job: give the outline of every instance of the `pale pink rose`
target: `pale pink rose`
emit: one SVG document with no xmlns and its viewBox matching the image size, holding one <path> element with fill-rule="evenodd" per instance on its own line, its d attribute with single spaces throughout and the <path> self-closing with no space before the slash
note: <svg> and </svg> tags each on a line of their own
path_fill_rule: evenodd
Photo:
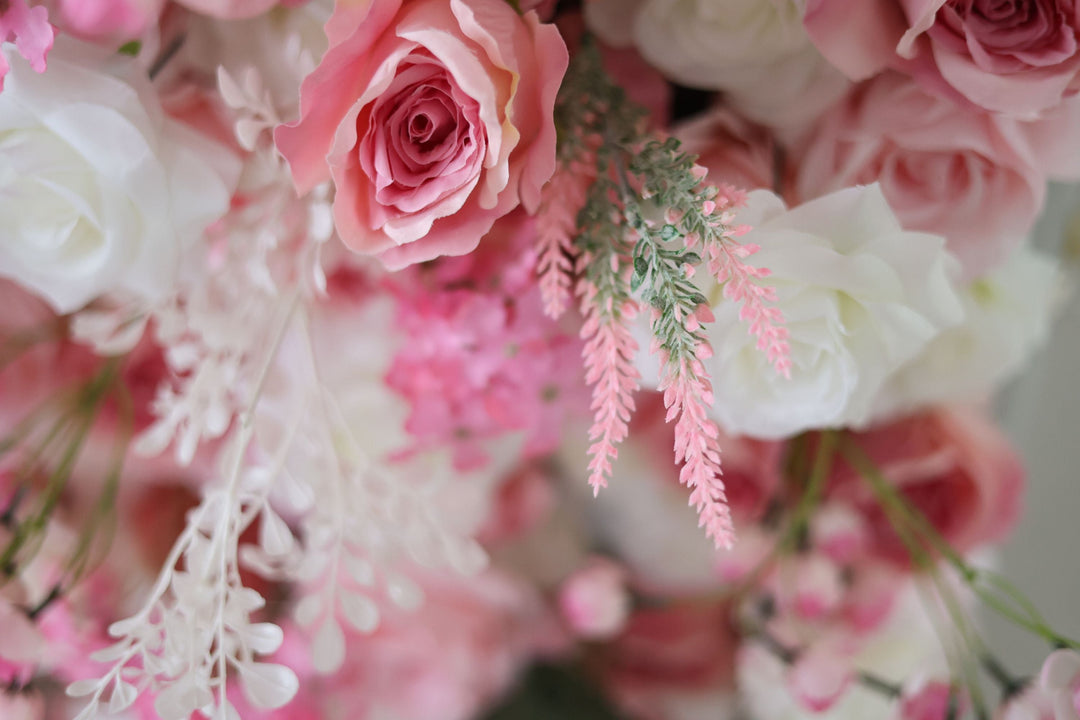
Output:
<svg viewBox="0 0 1080 720">
<path fill-rule="evenodd" d="M 860 446 L 882 475 L 898 489 L 906 501 L 929 520 L 944 539 L 961 552 L 1001 539 L 1008 534 L 1018 518 L 1024 482 L 1024 471 L 1018 457 L 998 430 L 985 418 L 971 411 L 959 409 L 938 409 L 853 434 L 851 439 Z M 874 496 L 867 481 L 846 463 L 838 461 L 834 466 L 831 494 L 855 503 L 866 514 L 871 531 L 873 552 L 901 563 L 907 559 L 907 551 Z"/>
<path fill-rule="evenodd" d="M 591 559 L 582 567 L 570 575 L 560 586 L 558 600 L 560 612 L 564 620 L 575 634 L 585 639 L 605 639 L 617 634 L 625 624 L 630 610 L 631 600 L 626 584 L 627 574 L 624 568 L 605 558 L 598 557 Z"/>
<path fill-rule="evenodd" d="M 822 54 L 855 80 L 867 77 L 887 66 L 911 73 L 925 87 L 956 96 L 988 110 L 1032 118 L 1080 90 L 1080 53 L 1078 49 L 1080 10 L 1074 0 L 1042 0 L 1020 3 L 1002 3 L 991 0 L 810 0 L 803 22 Z"/>
<path fill-rule="evenodd" d="M 140 37 L 151 27 L 156 24 L 165 6 L 165 0 L 57 0 L 54 18 L 62 30 L 87 40 L 100 41 L 122 42 Z"/>
<path fill-rule="evenodd" d="M 535 12 L 520 16 L 503 0 L 374 0 L 368 4 L 340 3 L 326 27 L 331 45 L 318 68 L 302 83 L 300 120 L 276 130 L 276 144 L 289 162 L 297 188 L 302 194 L 331 178 L 337 190 L 333 209 L 336 228 L 345 244 L 358 253 L 378 255 L 388 267 L 397 268 L 443 255 L 460 255 L 472 251 L 495 221 L 521 204 L 532 213 L 538 208 L 541 188 L 555 169 L 554 101 L 569 59 L 564 44 L 555 27 L 541 24 Z"/>
<path fill-rule="evenodd" d="M 927 93 L 904 76 L 889 73 L 860 86 L 825 116 L 817 128 L 794 149 L 793 192 L 800 203 L 848 186 L 879 182 L 885 197 L 905 228 L 945 236 L 948 249 L 960 258 L 967 278 L 975 278 L 1002 261 L 1030 229 L 1043 206 L 1047 179 L 1038 166 L 1028 136 L 1030 129 L 1015 120 L 965 109 Z"/>
<path fill-rule="evenodd" d="M 708 169 L 708 183 L 725 183 L 741 189 L 748 190 L 773 187 L 774 155 L 775 149 L 771 135 L 763 129 L 748 122 L 722 106 L 717 106 L 696 117 L 672 128 L 672 134 L 682 142 L 685 150 L 698 155 L 698 163 Z"/>
</svg>

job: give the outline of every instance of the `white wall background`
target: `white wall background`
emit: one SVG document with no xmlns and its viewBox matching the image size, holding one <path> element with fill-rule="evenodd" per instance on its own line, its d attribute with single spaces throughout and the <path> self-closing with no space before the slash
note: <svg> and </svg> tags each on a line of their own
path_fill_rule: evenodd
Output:
<svg viewBox="0 0 1080 720">
<path fill-rule="evenodd" d="M 1000 553 L 1002 571 L 1032 599 L 1055 628 L 1074 637 L 1080 637 L 1080 293 L 1074 292 L 1061 311 L 1049 342 L 1020 377 L 1002 393 L 998 404 L 1000 420 L 1024 457 L 1028 471 L 1028 488 L 1025 512 L 1011 540 Z M 1080 193 L 1075 187 L 1052 187 L 1047 210 L 1035 234 L 1036 246 L 1060 256 L 1063 246 L 1075 247 L 1079 229 Z M 991 645 L 1017 675 L 1035 673 L 1048 652 L 1048 646 L 987 612 L 987 629 Z M 1078 281 L 1076 265 L 1072 266 L 1073 282 Z"/>
</svg>

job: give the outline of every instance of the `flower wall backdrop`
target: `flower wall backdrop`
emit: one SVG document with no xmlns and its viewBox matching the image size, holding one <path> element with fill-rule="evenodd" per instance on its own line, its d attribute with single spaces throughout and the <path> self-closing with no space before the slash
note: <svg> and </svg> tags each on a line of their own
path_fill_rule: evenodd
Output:
<svg viewBox="0 0 1080 720">
<path fill-rule="evenodd" d="M 1080 569 L 1076 557 L 1076 276 L 1080 251 L 1080 5 L 1060 0 L 0 0 L 0 720 L 524 720 L 543 717 L 600 720 L 1080 720 Z"/>
</svg>

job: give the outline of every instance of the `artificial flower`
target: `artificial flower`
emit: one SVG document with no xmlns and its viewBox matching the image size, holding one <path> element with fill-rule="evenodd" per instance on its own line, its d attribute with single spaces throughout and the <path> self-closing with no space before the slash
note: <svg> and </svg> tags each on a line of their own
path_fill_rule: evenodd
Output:
<svg viewBox="0 0 1080 720">
<path fill-rule="evenodd" d="M 802 26 L 800 3 L 793 0 L 737 0 L 718 7 L 707 0 L 645 0 L 633 4 L 620 0 L 590 0 L 585 6 L 587 20 L 598 36 L 616 45 L 634 44 L 648 61 L 674 81 L 695 88 L 725 91 L 725 101 L 752 120 L 786 129 L 802 129 L 842 93 L 849 83 L 815 49 Z"/>
<path fill-rule="evenodd" d="M 959 551 L 966 552 L 1004 537 L 1019 518 L 1024 473 L 1018 457 L 1000 431 L 974 411 L 959 408 L 938 409 L 882 424 L 852 435 L 851 440 L 859 446 L 882 477 L 896 487 L 904 499 L 930 522 L 938 534 Z M 875 552 L 900 562 L 907 562 L 907 551 L 870 487 L 855 468 L 846 463 L 836 463 L 832 479 L 832 496 L 854 503 L 866 514 Z"/>
<path fill-rule="evenodd" d="M 1014 376 L 1047 340 L 1054 311 L 1063 290 L 1061 271 L 1054 259 L 1027 246 L 1021 246 L 992 272 L 967 284 L 959 293 L 964 307 L 964 322 L 943 332 L 920 353 L 890 377 L 878 399 L 875 414 L 882 417 L 907 413 L 936 404 L 952 402 L 978 402 L 988 398 L 995 389 Z"/>
<path fill-rule="evenodd" d="M 343 242 L 356 252 L 378 255 L 388 266 L 396 268 L 442 255 L 459 255 L 472 251 L 497 219 L 520 205 L 534 212 L 540 203 L 540 189 L 555 170 L 555 131 L 552 116 L 556 93 L 567 65 L 565 45 L 555 27 L 541 24 L 534 12 L 520 16 L 503 0 L 453 0 L 448 5 L 430 0 L 376 0 L 368 5 L 340 4 L 327 26 L 332 46 L 317 69 L 303 82 L 300 120 L 276 130 L 277 146 L 288 160 L 299 192 L 309 192 L 316 184 L 332 179 L 335 187 L 334 220 Z"/>
<path fill-rule="evenodd" d="M 871 3 L 842 0 L 810 0 L 804 18 L 811 37 L 828 59 L 854 79 L 862 79 L 886 67 L 897 67 L 911 74 L 926 87 L 994 111 L 1029 118 L 1053 107 L 1080 89 L 1079 15 L 1073 0 L 1047 0 L 1040 2 L 999 4 L 989 0 L 879 0 Z"/>
<path fill-rule="evenodd" d="M 1031 152 L 1023 123 L 960 107 L 924 91 L 902 75 L 887 74 L 861 85 L 830 111 L 795 150 L 794 201 L 801 202 L 850 185 L 877 182 L 904 228 L 944 236 L 949 250 L 958 257 L 967 280 L 980 276 L 1000 264 L 1031 228 L 1043 205 L 1047 181 Z"/>
<path fill-rule="evenodd" d="M 48 21 L 48 11 L 43 7 L 29 7 L 27 0 L 9 0 L 0 7 L 0 45 L 14 39 L 16 51 L 28 62 L 35 72 L 44 72 L 48 55 L 53 45 L 55 31 Z M 4 87 L 4 80 L 10 68 L 8 56 L 0 52 L 0 92 Z"/>
<path fill-rule="evenodd" d="M 10 219 L 0 249 L 0 272 L 44 297 L 57 312 L 70 313 L 108 291 L 154 300 L 164 297 L 173 286 L 183 253 L 201 238 L 203 231 L 226 211 L 239 168 L 220 147 L 165 116 L 152 89 L 132 59 L 107 55 L 74 40 L 55 46 L 48 73 L 40 76 L 6 47 L 1 50 L 12 64 L 7 88 L 0 96 L 0 159 L 0 215 Z"/>
<path fill-rule="evenodd" d="M 790 380 L 776 373 L 739 320 L 738 307 L 723 298 L 715 284 L 702 286 L 717 320 L 705 328 L 716 354 L 704 362 L 711 372 L 715 401 L 711 411 L 726 431 L 766 438 L 780 438 L 812 428 L 869 423 L 875 400 L 890 374 L 912 358 L 944 329 L 957 324 L 962 316 L 960 301 L 950 277 L 951 260 L 940 237 L 903 230 L 877 184 L 840 190 L 789 210 L 769 191 L 754 191 L 737 220 L 753 228 L 742 239 L 761 248 L 748 259 L 752 265 L 769 268 L 768 281 L 774 288 L 788 328 L 792 367 Z M 655 372 L 645 368 L 643 377 L 655 376 Z"/>
</svg>

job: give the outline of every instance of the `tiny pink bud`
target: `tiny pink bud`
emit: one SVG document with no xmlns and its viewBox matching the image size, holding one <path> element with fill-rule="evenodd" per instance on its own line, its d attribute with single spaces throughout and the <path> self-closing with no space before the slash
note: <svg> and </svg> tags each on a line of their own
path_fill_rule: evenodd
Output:
<svg viewBox="0 0 1080 720">
<path fill-rule="evenodd" d="M 962 717 L 965 713 L 966 702 L 962 696 L 953 697 L 956 692 L 948 682 L 919 677 L 904 688 L 896 714 L 896 720 L 947 720 L 951 717 Z M 950 707 L 955 704 L 957 711 L 950 715 Z"/>
<path fill-rule="evenodd" d="M 789 670 L 787 678 L 788 689 L 799 704 L 814 713 L 821 713 L 832 707 L 844 694 L 852 682 L 854 675 L 848 659 L 829 643 L 823 642 L 815 645 L 801 653 Z"/>
<path fill-rule="evenodd" d="M 819 620 L 834 611 L 840 604 L 843 598 L 843 589 L 839 567 L 823 555 L 812 553 L 795 560 L 794 587 L 794 594 L 791 600 L 791 608 L 800 617 L 807 620 Z"/>
<path fill-rule="evenodd" d="M 558 602 L 561 615 L 572 630 L 581 637 L 591 639 L 609 638 L 619 633 L 625 625 L 630 609 L 630 597 L 625 584 L 625 571 L 619 566 L 605 558 L 594 558 L 583 567 L 571 574 L 563 583 L 560 589 Z"/>
<path fill-rule="evenodd" d="M 863 554 L 868 546 L 869 536 L 864 519 L 851 507 L 837 503 L 831 503 L 821 507 L 812 519 L 810 529 L 812 542 L 817 549 L 833 561 L 840 564 L 848 564 Z"/>
</svg>

